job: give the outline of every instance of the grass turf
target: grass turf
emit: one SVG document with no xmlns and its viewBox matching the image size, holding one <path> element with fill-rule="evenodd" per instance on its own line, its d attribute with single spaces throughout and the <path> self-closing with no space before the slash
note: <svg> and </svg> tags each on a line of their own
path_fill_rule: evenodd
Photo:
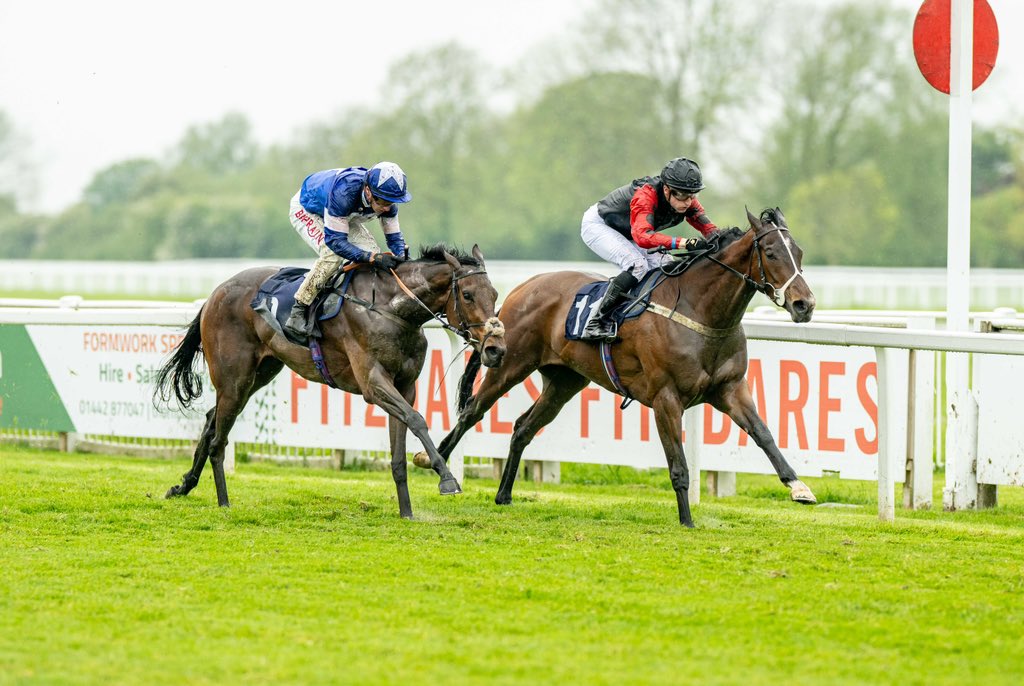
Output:
<svg viewBox="0 0 1024 686">
<path fill-rule="evenodd" d="M 999 508 L 983 512 L 898 512 L 895 525 L 876 520 L 873 483 L 807 479 L 821 501 L 853 503 L 853 508 L 804 507 L 788 502 L 786 489 L 773 478 L 739 475 L 738 496 L 717 501 L 706 497 L 694 510 L 697 530 L 681 529 L 666 473 L 563 465 L 563 485 L 518 484 L 513 506 L 494 506 L 495 481 L 470 479 L 460 497 L 441 498 L 434 475 L 415 471 L 410 479 L 416 521 L 400 520 L 389 472 L 341 472 L 245 463 L 228 481 L 233 507 L 219 510 L 209 470 L 190 497 L 168 501 L 161 497 L 188 467 L 184 461 L 157 461 L 0 447 L 0 683 L 114 684 L 375 683 L 773 683 L 794 678 L 813 683 L 1020 683 L 1024 670 L 1024 497 L 1019 489 L 1001 489 Z"/>
</svg>

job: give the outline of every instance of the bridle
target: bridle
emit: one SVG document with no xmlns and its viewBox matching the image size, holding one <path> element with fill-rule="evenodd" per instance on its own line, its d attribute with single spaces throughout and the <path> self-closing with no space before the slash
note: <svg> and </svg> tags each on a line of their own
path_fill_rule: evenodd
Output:
<svg viewBox="0 0 1024 686">
<path fill-rule="evenodd" d="M 791 250 L 790 243 L 781 233 L 785 230 L 788 234 L 788 230 L 778 226 L 764 232 L 759 236 L 754 229 L 753 248 L 748 263 L 747 273 L 741 272 L 715 258 L 710 252 L 706 255 L 708 259 L 718 264 L 727 270 L 737 275 L 757 291 L 763 293 L 775 304 L 780 307 L 784 307 L 786 302 L 786 291 L 789 287 L 798 277 L 802 277 L 803 273 L 798 266 Z M 758 240 L 773 232 L 779 232 L 793 268 L 793 273 L 782 286 L 777 288 L 769 281 L 765 272 L 761 246 Z M 761 281 L 757 281 L 749 275 L 755 253 L 757 256 Z"/>
<path fill-rule="evenodd" d="M 486 269 L 479 269 L 459 274 L 457 269 L 453 269 L 451 287 L 444 304 L 439 312 L 435 312 L 422 302 L 404 283 L 394 270 L 389 270 L 402 290 L 425 310 L 439 323 L 441 327 L 457 335 L 476 350 L 481 353 L 489 338 L 500 337 L 504 335 L 504 326 L 496 316 L 480 322 L 470 322 L 464 310 L 464 299 L 460 289 L 459 283 L 462 279 L 481 274 L 486 275 Z M 457 327 L 450 324 L 440 312 L 445 312 L 453 297 L 455 298 L 455 310 L 460 322 Z M 484 327 L 484 333 L 480 340 L 474 339 L 471 334 L 473 329 Z"/>
</svg>

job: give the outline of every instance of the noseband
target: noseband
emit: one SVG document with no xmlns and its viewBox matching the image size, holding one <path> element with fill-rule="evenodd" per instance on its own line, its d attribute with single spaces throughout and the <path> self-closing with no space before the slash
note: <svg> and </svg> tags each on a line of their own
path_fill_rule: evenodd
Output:
<svg viewBox="0 0 1024 686">
<path fill-rule="evenodd" d="M 477 322 L 469 322 L 464 310 L 464 298 L 460 293 L 458 282 L 462 279 L 471 276 L 482 274 L 486 275 L 486 270 L 481 269 L 460 274 L 453 272 L 452 287 L 443 309 L 444 311 L 454 294 L 455 300 L 455 308 L 459 321 L 460 327 L 456 328 L 447 323 L 442 322 L 442 326 L 458 335 L 469 345 L 480 353 L 490 337 L 500 337 L 504 335 L 504 326 L 497 317 L 491 317 L 485 321 Z M 479 341 L 471 337 L 471 330 L 479 327 L 484 327 L 483 337 Z"/>
<path fill-rule="evenodd" d="M 717 259 L 711 254 L 707 255 L 708 259 L 718 264 L 727 270 L 737 275 L 757 291 L 763 293 L 775 304 L 780 307 L 784 307 L 786 302 L 786 291 L 796 278 L 802 277 L 803 273 L 798 267 L 789 245 L 783 235 L 783 243 L 786 248 L 793 267 L 793 273 L 781 287 L 777 288 L 768 280 L 764 267 L 761 247 L 759 243 L 759 237 L 755 231 L 753 239 L 753 250 L 748 262 L 748 273 L 742 273 Z M 750 269 L 754 254 L 757 255 L 760 277 L 760 283 L 749 276 Z M 782 232 L 782 227 L 776 227 L 761 234 L 760 238 L 775 232 Z"/>
</svg>

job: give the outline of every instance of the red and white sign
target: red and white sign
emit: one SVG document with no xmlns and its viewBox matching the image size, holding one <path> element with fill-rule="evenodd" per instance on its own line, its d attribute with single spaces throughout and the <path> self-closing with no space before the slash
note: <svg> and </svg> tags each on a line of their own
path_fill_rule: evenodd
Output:
<svg viewBox="0 0 1024 686">
<path fill-rule="evenodd" d="M 913 28 L 913 49 L 920 71 L 930 85 L 942 92 L 950 94 L 951 30 L 951 0 L 926 0 L 918 11 Z M 973 89 L 977 89 L 988 77 L 995 65 L 999 43 L 998 29 L 994 13 L 986 0 L 974 0 L 973 37 L 974 54 L 973 65 Z"/>
<path fill-rule="evenodd" d="M 750 340 L 748 380 L 759 411 L 788 461 L 804 477 L 834 471 L 847 478 L 875 479 L 878 447 L 877 372 L 874 349 L 789 344 Z M 39 355 L 78 432 L 192 439 L 201 431 L 203 413 L 214 401 L 210 387 L 186 416 L 174 408 L 159 412 L 151 406 L 155 373 L 181 335 L 164 327 L 31 325 L 26 327 Z M 252 398 L 231 432 L 232 441 L 358 450 L 388 449 L 387 415 L 358 396 L 303 379 L 287 369 Z M 593 384 L 579 393 L 528 447 L 525 459 L 624 465 L 642 468 L 666 466 L 651 410 L 636 403 L 621 411 L 621 398 Z M 429 346 L 414 405 L 427 421 L 432 439 L 438 443 L 455 423 L 456 384 L 462 365 L 452 365 L 452 347 L 448 334 L 438 329 L 426 329 Z M 771 473 L 772 467 L 758 446 L 728 418 L 704 404 L 688 411 L 698 413 L 702 470 Z M 506 458 L 514 423 L 540 393 L 541 377 L 536 373 L 501 399 L 463 440 L 464 455 Z M 891 402 L 906 407 L 906 383 L 890 385 Z M 411 433 L 408 442 L 410 453 L 421 448 Z M 893 370 L 895 379 L 906 379 L 905 354 L 903 371 Z"/>
</svg>

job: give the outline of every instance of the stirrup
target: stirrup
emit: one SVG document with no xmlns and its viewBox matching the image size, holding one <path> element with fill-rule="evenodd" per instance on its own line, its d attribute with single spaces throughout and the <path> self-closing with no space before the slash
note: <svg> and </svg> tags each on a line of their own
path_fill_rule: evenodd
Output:
<svg viewBox="0 0 1024 686">
<path fill-rule="evenodd" d="M 598 320 L 592 323 L 599 325 L 604 324 L 596 331 L 587 332 L 589 327 L 585 327 L 581 335 L 580 340 L 591 342 L 602 342 L 600 341 L 614 342 L 618 337 L 618 324 L 614 321 L 606 321 Z"/>
</svg>

